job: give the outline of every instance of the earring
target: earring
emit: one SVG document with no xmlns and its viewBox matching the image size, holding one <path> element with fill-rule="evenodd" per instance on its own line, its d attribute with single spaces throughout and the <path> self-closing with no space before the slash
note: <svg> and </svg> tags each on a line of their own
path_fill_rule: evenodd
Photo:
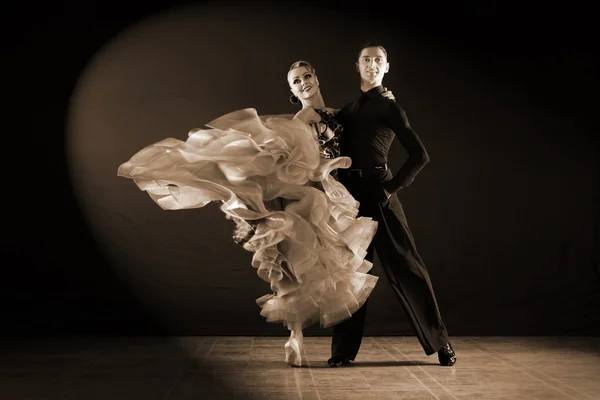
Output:
<svg viewBox="0 0 600 400">
<path fill-rule="evenodd" d="M 290 103 L 296 105 L 294 104 L 298 104 L 300 102 L 298 97 L 292 94 L 289 98 Z"/>
</svg>

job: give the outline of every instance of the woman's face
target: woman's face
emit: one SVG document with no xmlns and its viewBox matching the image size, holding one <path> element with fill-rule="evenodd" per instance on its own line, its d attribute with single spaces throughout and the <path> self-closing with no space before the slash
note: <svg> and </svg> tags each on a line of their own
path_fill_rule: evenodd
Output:
<svg viewBox="0 0 600 400">
<path fill-rule="evenodd" d="M 292 93 L 301 100 L 309 98 L 318 92 L 319 87 L 319 83 L 316 75 L 305 67 L 301 66 L 288 72 L 288 82 Z"/>
</svg>

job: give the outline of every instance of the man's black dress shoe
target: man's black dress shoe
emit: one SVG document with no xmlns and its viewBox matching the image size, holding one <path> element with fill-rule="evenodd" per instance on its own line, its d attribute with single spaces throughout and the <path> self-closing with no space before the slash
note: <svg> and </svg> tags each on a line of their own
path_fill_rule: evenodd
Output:
<svg viewBox="0 0 600 400">
<path fill-rule="evenodd" d="M 335 357 L 335 356 L 330 358 L 327 362 L 330 367 L 336 367 L 345 366 L 350 364 L 350 360 L 346 357 Z"/>
<path fill-rule="evenodd" d="M 438 357 L 439 361 L 442 366 L 452 366 L 456 363 L 457 359 L 456 353 L 454 351 L 450 343 L 447 343 L 443 348 L 438 351 Z"/>
</svg>

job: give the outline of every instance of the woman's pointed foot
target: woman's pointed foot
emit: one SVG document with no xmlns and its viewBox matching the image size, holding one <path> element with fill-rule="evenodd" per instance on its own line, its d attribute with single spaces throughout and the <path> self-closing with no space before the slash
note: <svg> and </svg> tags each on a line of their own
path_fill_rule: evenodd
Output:
<svg viewBox="0 0 600 400">
<path fill-rule="evenodd" d="M 291 337 L 285 345 L 284 347 L 286 356 L 284 361 L 291 366 L 299 367 L 302 365 L 302 361 L 301 350 L 300 345 L 298 341 L 295 337 Z"/>
</svg>

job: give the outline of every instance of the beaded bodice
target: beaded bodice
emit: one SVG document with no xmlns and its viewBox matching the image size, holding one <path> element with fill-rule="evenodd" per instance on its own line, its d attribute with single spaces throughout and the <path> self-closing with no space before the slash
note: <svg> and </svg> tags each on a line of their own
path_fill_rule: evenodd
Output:
<svg viewBox="0 0 600 400">
<path fill-rule="evenodd" d="M 337 121 L 332 113 L 322 109 L 314 109 L 321 117 L 321 122 L 326 125 L 326 127 L 330 128 L 333 133 L 333 137 L 328 140 L 325 135 L 326 129 L 321 128 L 316 130 L 318 131 L 318 140 L 321 157 L 328 159 L 336 158 L 340 156 L 339 142 L 343 129 L 342 125 Z M 317 124 L 318 129 L 321 124 Z"/>
</svg>

